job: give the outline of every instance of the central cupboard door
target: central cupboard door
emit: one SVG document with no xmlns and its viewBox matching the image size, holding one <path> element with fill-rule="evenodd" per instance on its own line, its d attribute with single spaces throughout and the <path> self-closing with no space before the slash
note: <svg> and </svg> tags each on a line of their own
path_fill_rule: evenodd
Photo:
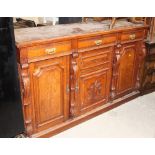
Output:
<svg viewBox="0 0 155 155">
<path fill-rule="evenodd" d="M 35 127 L 34 128 L 37 132 L 42 130 L 47 129 L 52 126 L 62 122 L 68 119 L 69 113 L 69 95 L 67 91 L 67 89 L 69 86 L 69 58 L 70 57 L 66 56 L 65 57 L 53 58 L 54 59 L 45 60 L 33 63 L 30 66 L 30 74 L 32 83 L 31 84 L 33 106 L 33 110 L 34 122 Z"/>
<path fill-rule="evenodd" d="M 111 74 L 112 69 L 111 71 L 112 65 L 111 67 L 112 61 L 112 52 L 113 48 L 111 47 L 107 48 L 104 48 L 92 50 L 81 53 L 80 54 L 80 63 L 79 68 L 80 72 L 79 77 L 79 100 L 80 106 L 79 104 L 80 109 L 80 113 L 84 113 L 89 111 L 92 110 L 98 106 L 102 106 L 103 104 L 107 103 L 109 95 L 110 90 Z"/>
</svg>

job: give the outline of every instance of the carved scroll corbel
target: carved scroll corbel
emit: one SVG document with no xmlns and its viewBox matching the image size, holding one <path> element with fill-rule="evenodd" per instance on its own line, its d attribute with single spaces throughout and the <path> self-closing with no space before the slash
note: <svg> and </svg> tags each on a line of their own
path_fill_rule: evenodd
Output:
<svg viewBox="0 0 155 155">
<path fill-rule="evenodd" d="M 23 87 L 22 92 L 23 104 L 24 120 L 26 130 L 26 134 L 29 135 L 31 135 L 33 130 L 32 123 L 32 118 L 31 105 L 30 90 L 30 79 L 28 71 L 28 64 L 24 64 L 23 66 L 22 64 L 21 74 L 22 86 L 23 84 L 22 89 Z"/>
<path fill-rule="evenodd" d="M 115 62 L 119 63 L 120 58 L 121 54 L 120 56 L 120 51 L 116 51 L 116 59 L 117 61 Z"/>
<path fill-rule="evenodd" d="M 142 45 L 142 54 L 143 60 L 146 56 L 146 47 L 144 42 Z"/>
<path fill-rule="evenodd" d="M 121 53 L 120 53 L 122 45 L 120 44 L 119 44 L 115 47 L 117 47 L 115 52 L 116 56 L 116 61 L 117 59 L 116 63 L 118 64 L 121 56 Z"/>
<path fill-rule="evenodd" d="M 121 44 L 117 44 L 115 49 L 113 63 L 113 69 L 112 78 L 111 93 L 110 97 L 112 101 L 115 97 L 116 95 L 116 90 L 118 75 L 118 69 L 121 56 L 121 52 L 120 54 L 121 48 Z"/>
<path fill-rule="evenodd" d="M 71 64 L 71 102 L 70 113 L 72 117 L 78 116 L 77 115 L 78 111 L 77 94 L 79 90 L 78 81 L 78 66 L 77 59 L 79 55 L 77 51 L 76 53 L 75 50 L 72 55 Z"/>
<path fill-rule="evenodd" d="M 146 55 L 146 50 L 145 43 L 141 43 L 140 47 L 139 48 L 143 50 L 139 50 L 138 57 L 138 66 L 137 70 L 138 68 L 136 83 L 136 88 L 139 89 L 140 89 L 141 85 L 142 78 L 144 67 L 144 63 Z"/>
</svg>

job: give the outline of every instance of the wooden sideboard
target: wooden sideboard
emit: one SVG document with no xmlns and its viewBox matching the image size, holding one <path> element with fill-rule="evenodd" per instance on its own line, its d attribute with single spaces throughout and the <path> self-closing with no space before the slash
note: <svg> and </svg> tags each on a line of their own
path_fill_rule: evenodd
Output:
<svg viewBox="0 0 155 155">
<path fill-rule="evenodd" d="M 143 67 L 143 61 L 145 57 L 145 48 L 144 39 L 145 39 L 148 26 L 142 24 L 138 25 L 129 23 L 118 23 L 111 31 L 103 23 L 73 24 L 32 28 L 21 29 L 15 30 L 16 45 L 17 49 L 18 66 L 20 74 L 21 91 L 24 117 L 25 127 L 25 133 L 30 137 L 49 137 L 84 121 L 96 116 L 121 104 L 139 95 L 140 84 L 141 80 L 141 70 Z"/>
</svg>

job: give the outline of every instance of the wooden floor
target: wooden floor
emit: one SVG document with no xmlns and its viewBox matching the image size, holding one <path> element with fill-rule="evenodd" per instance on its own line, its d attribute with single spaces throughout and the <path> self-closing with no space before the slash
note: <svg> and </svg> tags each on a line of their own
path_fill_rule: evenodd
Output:
<svg viewBox="0 0 155 155">
<path fill-rule="evenodd" d="M 155 92 L 150 94 L 139 97 L 114 109 L 105 113 L 74 127 L 63 132 L 55 136 L 52 137 L 54 138 L 70 138 L 68 137 L 77 138 L 100 138 L 151 138 L 155 138 Z"/>
</svg>

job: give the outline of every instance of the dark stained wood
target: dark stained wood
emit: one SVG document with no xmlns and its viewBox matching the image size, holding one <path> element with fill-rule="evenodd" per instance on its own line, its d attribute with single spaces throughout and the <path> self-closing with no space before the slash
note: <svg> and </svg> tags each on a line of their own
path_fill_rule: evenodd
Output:
<svg viewBox="0 0 155 155">
<path fill-rule="evenodd" d="M 144 66 L 142 79 L 141 84 L 141 93 L 142 95 L 153 91 L 155 90 L 155 19 L 154 17 L 150 17 L 148 18 L 147 19 L 147 23 L 149 26 L 149 32 L 147 36 L 146 45 L 146 54 Z"/>
<path fill-rule="evenodd" d="M 155 91 L 155 43 L 151 43 L 147 42 L 146 45 L 147 54 L 146 54 L 144 66 L 142 79 L 141 84 L 141 94 L 145 94 L 150 92 Z"/>
<path fill-rule="evenodd" d="M 146 36 L 146 31 L 148 27 L 143 25 L 128 24 L 123 25 L 118 23 L 114 29 L 110 30 L 103 24 L 78 24 L 64 25 L 53 27 L 49 27 L 30 29 L 25 29 L 16 30 L 16 42 L 18 63 L 20 74 L 20 78 L 25 127 L 26 129 L 25 133 L 30 137 L 48 137 L 88 119 L 117 106 L 126 101 L 139 95 L 139 91 L 141 79 L 141 71 L 145 54 L 145 47 L 143 43 Z"/>
</svg>

